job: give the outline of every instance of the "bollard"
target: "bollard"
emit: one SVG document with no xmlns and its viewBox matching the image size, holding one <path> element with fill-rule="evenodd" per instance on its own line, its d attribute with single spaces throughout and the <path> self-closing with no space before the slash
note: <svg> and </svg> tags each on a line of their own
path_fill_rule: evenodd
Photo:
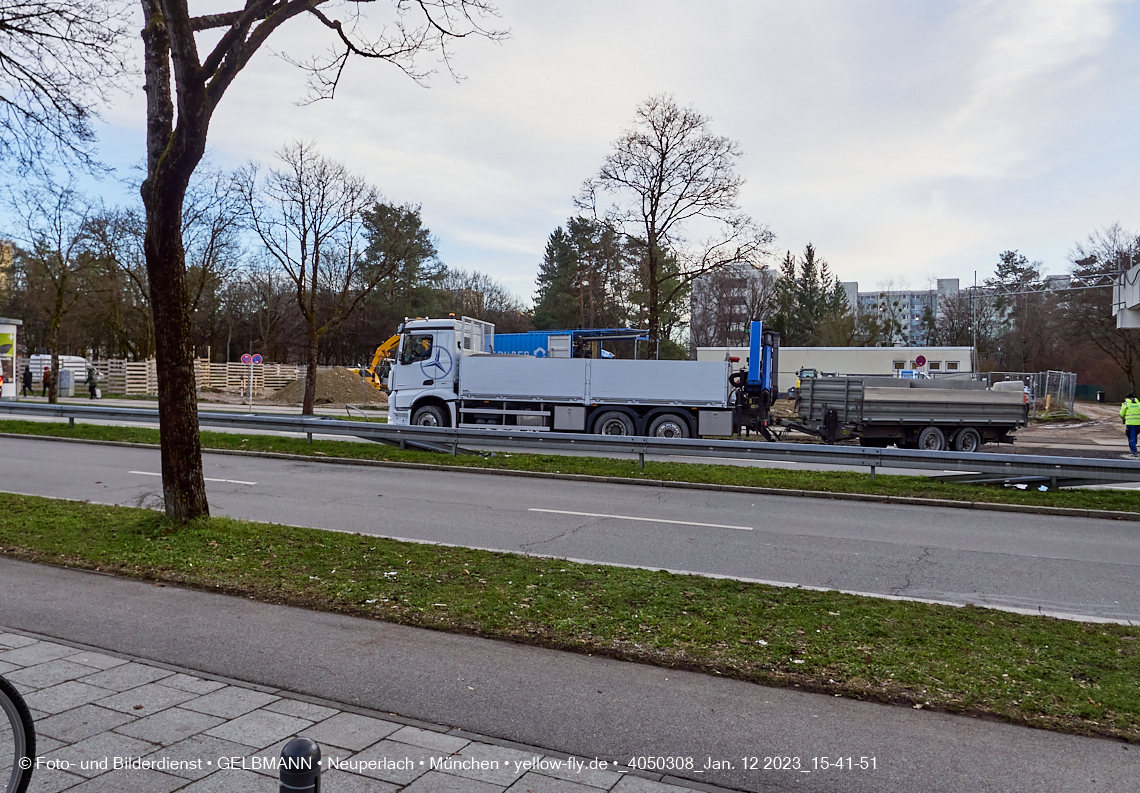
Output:
<svg viewBox="0 0 1140 793">
<path fill-rule="evenodd" d="M 298 737 L 287 742 L 281 753 L 282 762 L 279 772 L 279 793 L 320 793 L 321 753 L 319 745 L 310 739 Z"/>
</svg>

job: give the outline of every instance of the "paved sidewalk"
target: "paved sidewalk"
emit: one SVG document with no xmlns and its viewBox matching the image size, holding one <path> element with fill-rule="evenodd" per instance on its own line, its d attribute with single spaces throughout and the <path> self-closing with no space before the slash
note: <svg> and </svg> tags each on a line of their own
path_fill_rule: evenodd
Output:
<svg viewBox="0 0 1140 793">
<path fill-rule="evenodd" d="M 36 721 L 38 766 L 28 793 L 171 793 L 275 793 L 278 789 L 275 763 L 286 741 L 299 734 L 319 742 L 323 756 L 321 788 L 324 793 L 593 793 L 684 793 L 695 788 L 661 782 L 662 775 L 603 769 L 595 758 L 576 758 L 355 707 L 99 651 L 0 629 L 0 672 L 21 691 Z M 703 784 L 700 790 L 720 790 Z"/>
</svg>

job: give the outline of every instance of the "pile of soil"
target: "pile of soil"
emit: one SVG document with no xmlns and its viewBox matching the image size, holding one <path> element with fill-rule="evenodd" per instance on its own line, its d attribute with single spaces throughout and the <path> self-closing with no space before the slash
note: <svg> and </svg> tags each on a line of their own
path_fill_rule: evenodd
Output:
<svg viewBox="0 0 1140 793">
<path fill-rule="evenodd" d="M 387 397 L 356 374 L 345 368 L 318 369 L 316 387 L 315 404 L 358 404 L 387 405 Z M 281 388 L 268 397 L 268 401 L 295 404 L 303 403 L 305 386 L 304 373 L 302 377 Z"/>
<path fill-rule="evenodd" d="M 773 405 L 771 411 L 773 416 L 788 418 L 796 418 L 798 414 L 795 407 L 795 399 L 777 399 Z"/>
</svg>

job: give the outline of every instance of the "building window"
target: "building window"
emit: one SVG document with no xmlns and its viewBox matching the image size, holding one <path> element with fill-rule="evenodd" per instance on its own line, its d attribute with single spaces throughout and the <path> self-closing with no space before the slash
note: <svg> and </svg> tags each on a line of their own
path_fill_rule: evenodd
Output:
<svg viewBox="0 0 1140 793">
<path fill-rule="evenodd" d="M 929 369 L 933 371 L 937 371 L 941 369 L 941 362 L 937 361 L 929 361 Z"/>
<path fill-rule="evenodd" d="M 959 361 L 946 361 L 946 369 L 949 371 L 954 371 L 959 369 Z"/>
<path fill-rule="evenodd" d="M 896 370 L 902 370 L 906 368 L 906 362 L 897 360 L 893 362 L 893 368 Z"/>
</svg>

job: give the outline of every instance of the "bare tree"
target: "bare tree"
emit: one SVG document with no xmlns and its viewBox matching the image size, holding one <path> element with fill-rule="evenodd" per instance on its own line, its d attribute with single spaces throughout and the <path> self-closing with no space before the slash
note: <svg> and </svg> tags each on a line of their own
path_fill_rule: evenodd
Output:
<svg viewBox="0 0 1140 793">
<path fill-rule="evenodd" d="M 47 183 L 26 185 L 19 193 L 8 197 L 10 209 L 21 218 L 21 248 L 16 257 L 29 297 L 37 301 L 47 320 L 46 346 L 51 356 L 51 375 L 48 393 L 49 402 L 56 403 L 58 398 L 60 329 L 64 318 L 82 294 L 81 283 L 93 268 L 95 259 L 90 250 L 88 229 L 89 221 L 96 209 L 69 184 L 62 187 Z"/>
<path fill-rule="evenodd" d="M 1126 376 L 1132 390 L 1136 392 L 1140 375 L 1140 330 L 1118 328 L 1111 297 L 1106 289 L 1084 289 L 1071 292 L 1066 303 L 1067 323 L 1070 333 L 1091 342 L 1114 362 Z M 1094 282 L 1098 276 L 1115 276 L 1140 259 L 1140 235 L 1114 224 L 1090 235 L 1085 242 L 1076 244 L 1070 256 L 1073 279 L 1088 283 Z"/>
<path fill-rule="evenodd" d="M 606 157 L 598 174 L 585 183 L 576 203 L 612 225 L 644 249 L 644 280 L 650 356 L 656 355 L 664 314 L 687 290 L 693 277 L 734 264 L 759 265 L 767 257 L 774 234 L 739 210 L 738 197 L 743 178 L 734 172 L 734 163 L 741 153 L 736 142 L 709 132 L 709 119 L 690 108 L 679 107 L 671 95 L 656 95 L 636 107 L 634 126 L 623 133 L 613 145 L 614 151 Z M 703 239 L 693 240 L 686 235 L 694 230 L 707 233 Z M 608 206 L 603 203 L 605 195 L 613 198 Z"/>
<path fill-rule="evenodd" d="M 264 352 L 267 360 L 281 360 L 284 346 L 280 338 L 280 330 L 290 315 L 289 309 L 291 297 L 288 280 L 274 261 L 267 257 L 250 265 L 245 271 L 245 282 L 240 287 L 230 284 L 228 304 L 236 301 L 239 294 L 248 295 L 248 306 L 252 310 L 255 334 L 260 347 Z M 229 315 L 232 335 L 233 311 Z M 227 361 L 230 354 L 227 348 Z"/>
<path fill-rule="evenodd" d="M 429 232 L 421 226 L 418 207 L 396 207 L 379 202 L 377 190 L 339 163 L 320 156 L 311 143 L 299 142 L 286 146 L 279 156 L 285 167 L 271 172 L 261 181 L 254 166 L 244 170 L 235 183 L 245 203 L 250 226 L 291 282 L 305 326 L 307 375 L 302 414 L 313 413 L 320 339 L 341 325 L 381 282 L 393 275 L 407 261 L 434 258 L 435 248 Z"/>
<path fill-rule="evenodd" d="M 182 521 L 209 514 L 202 470 L 193 364 L 194 348 L 182 231 L 182 204 L 190 178 L 204 155 L 210 122 L 228 87 L 279 27 L 301 16 L 317 21 L 332 33 L 335 43 L 328 56 L 300 63 L 313 76 L 314 97 L 331 97 L 350 56 L 378 59 L 395 65 L 416 80 L 423 80 L 427 73 L 416 69 L 416 56 L 435 51 L 448 63 L 450 42 L 473 34 L 496 38 L 502 34 L 483 28 L 478 19 L 495 11 L 487 0 L 392 0 L 396 20 L 369 36 L 363 32 L 364 20 L 356 13 L 365 0 L 351 0 L 336 5 L 348 13 L 347 23 L 325 14 L 331 0 L 247 0 L 234 10 L 191 16 L 187 0 L 141 0 L 145 24 L 143 35 L 147 104 L 147 174 L 141 188 L 146 214 L 145 252 L 155 320 L 163 483 L 167 516 Z M 209 49 L 204 59 L 198 54 L 199 35 Z"/>
<path fill-rule="evenodd" d="M 323 336 L 342 322 L 375 283 L 367 284 L 368 274 L 362 271 L 363 213 L 379 200 L 377 191 L 360 176 L 350 173 L 343 164 L 320 156 L 312 142 L 300 141 L 288 145 L 277 155 L 283 166 L 260 178 L 256 165 L 245 168 L 235 182 L 245 204 L 249 226 L 292 283 L 296 303 L 305 323 L 307 367 L 303 414 L 312 415 L 315 397 L 319 342 Z"/>
<path fill-rule="evenodd" d="M 97 107 L 106 101 L 109 89 L 120 83 L 128 73 L 127 2 L 119 0 L 0 0 L 0 159 L 26 170 L 54 158 L 95 169 L 100 167 L 91 154 L 95 136 L 91 122 L 98 118 Z"/>
<path fill-rule="evenodd" d="M 100 269 L 87 296 L 93 322 L 104 328 L 120 351 L 134 360 L 145 360 L 154 354 L 154 328 L 143 248 L 145 222 L 137 210 L 121 209 L 105 212 L 91 219 L 88 225 L 92 248 L 96 254 Z"/>
<path fill-rule="evenodd" d="M 497 332 L 521 332 L 533 330 L 533 318 L 526 305 L 505 287 L 486 274 L 448 268 L 443 274 L 439 286 L 443 294 L 443 303 L 446 310 L 456 314 L 473 316 L 495 323 Z"/>
<path fill-rule="evenodd" d="M 701 276 L 693 281 L 693 287 L 690 314 L 690 345 L 693 351 L 700 346 L 742 346 L 748 343 L 750 321 L 755 319 L 766 320 L 775 309 L 776 279 L 775 273 L 768 269 L 755 269 L 749 266 L 735 266 Z"/>
</svg>

